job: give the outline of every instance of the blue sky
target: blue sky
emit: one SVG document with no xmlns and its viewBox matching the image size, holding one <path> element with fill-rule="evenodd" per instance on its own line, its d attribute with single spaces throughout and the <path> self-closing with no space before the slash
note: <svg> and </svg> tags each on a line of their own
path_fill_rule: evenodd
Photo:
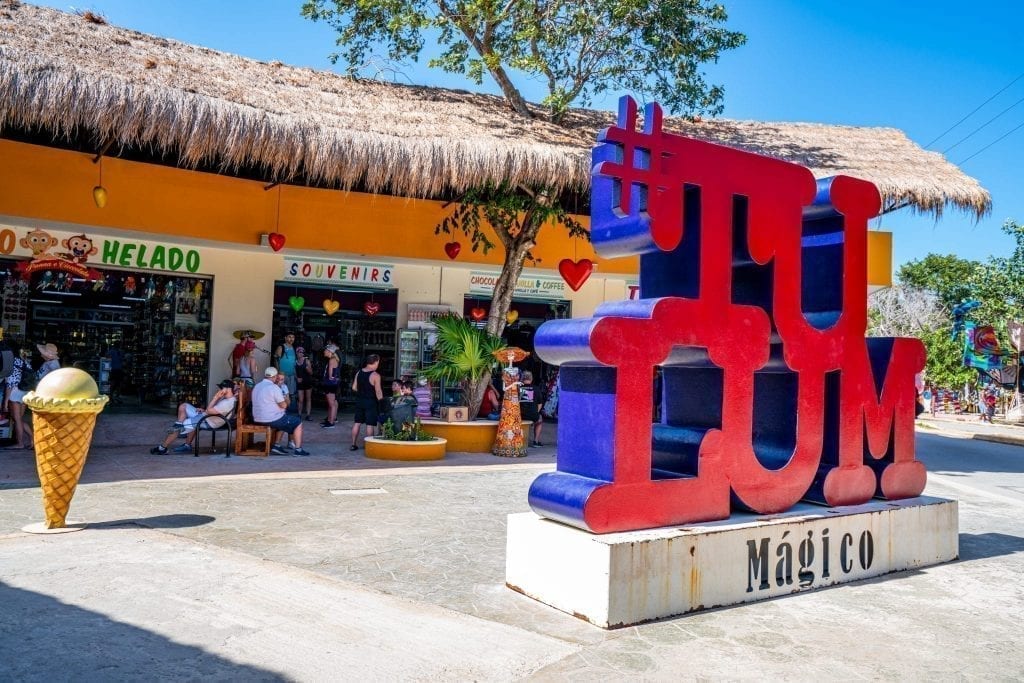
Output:
<svg viewBox="0 0 1024 683">
<path fill-rule="evenodd" d="M 731 28 L 747 33 L 748 43 L 708 68 L 710 80 L 725 86 L 725 117 L 769 121 L 799 121 L 899 128 L 918 144 L 941 152 L 973 133 L 946 155 L 993 194 L 993 214 L 980 222 L 958 212 L 949 212 L 938 222 L 903 210 L 883 217 L 871 225 L 894 232 L 894 265 L 922 257 L 928 253 L 954 253 L 964 258 L 981 259 L 1011 251 L 1013 242 L 998 229 L 1006 217 L 1024 221 L 1024 204 L 1018 160 L 1024 158 L 1024 128 L 1009 132 L 1024 123 L 1024 77 L 955 129 L 931 145 L 939 135 L 1024 72 L 1019 46 L 1024 7 L 1020 0 L 992 0 L 971 5 L 949 0 L 725 0 Z M 93 0 L 88 4 L 38 2 L 61 10 L 88 9 L 102 13 L 113 24 L 260 59 L 322 69 L 333 68 L 326 57 L 334 48 L 334 31 L 299 17 L 300 0 Z M 455 76 L 414 64 L 380 76 L 406 83 L 478 89 Z M 528 99 L 538 100 L 543 95 L 524 86 Z M 977 129 L 1008 107 L 1008 112 L 981 130 Z M 612 97 L 594 106 L 614 109 Z M 479 90 L 497 92 L 493 84 L 486 82 Z M 1006 133 L 1006 138 L 981 151 Z"/>
</svg>

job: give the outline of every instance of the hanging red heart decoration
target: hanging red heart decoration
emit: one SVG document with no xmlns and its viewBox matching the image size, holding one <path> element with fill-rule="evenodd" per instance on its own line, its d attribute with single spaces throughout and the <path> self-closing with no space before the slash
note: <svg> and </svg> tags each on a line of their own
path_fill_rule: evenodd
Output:
<svg viewBox="0 0 1024 683">
<path fill-rule="evenodd" d="M 286 238 L 284 234 L 274 232 L 276 233 L 270 233 L 268 237 L 268 242 L 272 249 L 276 252 L 280 251 L 285 246 Z"/>
<path fill-rule="evenodd" d="M 470 314 L 472 320 L 478 322 L 483 320 L 487 314 L 487 310 L 481 307 L 475 307 L 471 309 Z"/>
<path fill-rule="evenodd" d="M 593 270 L 593 263 L 588 259 L 583 259 L 578 261 L 574 261 L 569 259 L 562 259 L 559 263 L 559 272 L 570 288 L 574 291 L 578 291 L 590 276 Z"/>
<path fill-rule="evenodd" d="M 457 257 L 460 252 L 461 248 L 461 244 L 456 241 L 445 243 L 444 248 L 445 252 L 449 258 L 453 260 Z"/>
<path fill-rule="evenodd" d="M 380 304 L 376 302 L 365 302 L 363 305 L 364 312 L 369 316 L 374 316 L 379 312 L 380 308 Z"/>
</svg>

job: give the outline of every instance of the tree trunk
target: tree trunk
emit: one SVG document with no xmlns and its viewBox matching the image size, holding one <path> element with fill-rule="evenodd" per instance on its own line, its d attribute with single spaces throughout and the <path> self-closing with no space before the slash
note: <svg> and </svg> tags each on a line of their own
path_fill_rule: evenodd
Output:
<svg viewBox="0 0 1024 683">
<path fill-rule="evenodd" d="M 536 228 L 531 232 L 524 228 L 518 237 L 510 242 L 506 252 L 502 270 L 495 284 L 486 331 L 500 337 L 506 325 L 506 317 L 510 307 L 515 286 L 522 272 L 526 255 L 534 244 L 532 235 L 536 233 Z M 486 388 L 491 380 L 491 373 L 487 373 L 476 382 L 469 385 L 466 389 L 471 416 L 475 417 L 479 411 Z"/>
<path fill-rule="evenodd" d="M 467 399 L 467 404 L 469 408 L 469 416 L 471 420 L 477 418 L 486 388 L 491 378 L 491 373 L 487 371 L 476 383 L 468 382 L 464 390 L 464 394 Z"/>
<path fill-rule="evenodd" d="M 532 114 L 525 99 L 519 91 L 513 84 L 502 67 L 490 68 L 489 71 L 501 89 L 510 107 L 518 114 L 527 118 L 532 118 Z"/>
<path fill-rule="evenodd" d="M 521 275 L 526 255 L 534 244 L 533 239 L 525 236 L 526 229 L 512 242 L 506 252 L 502 269 L 495 283 L 486 329 L 491 335 L 500 336 L 505 328 L 516 284 Z"/>
</svg>

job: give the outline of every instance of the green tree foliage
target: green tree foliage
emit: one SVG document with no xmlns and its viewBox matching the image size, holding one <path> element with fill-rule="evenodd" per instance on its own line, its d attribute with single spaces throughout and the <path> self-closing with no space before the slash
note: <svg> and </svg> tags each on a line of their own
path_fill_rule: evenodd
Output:
<svg viewBox="0 0 1024 683">
<path fill-rule="evenodd" d="M 388 58 L 394 62 L 417 61 L 427 39 L 437 43 L 441 53 L 429 61 L 429 66 L 464 75 L 478 85 L 487 73 L 495 80 L 512 109 L 524 117 L 532 114 L 512 76 L 544 83 L 547 93 L 543 103 L 551 119 L 558 122 L 572 104 L 587 106 L 593 97 L 610 89 L 658 100 L 668 111 L 682 115 L 719 114 L 722 109 L 723 88 L 706 83 L 701 67 L 717 60 L 721 53 L 745 44 L 745 35 L 724 28 L 728 16 L 723 6 L 706 0 L 391 0 L 306 0 L 301 13 L 310 19 L 325 21 L 337 30 L 340 51 L 331 58 L 344 60 L 353 76 L 363 68 L 377 45 L 386 46 Z"/>
<path fill-rule="evenodd" d="M 943 305 L 950 309 L 971 297 L 971 286 L 974 272 L 979 263 L 963 259 L 951 254 L 947 255 L 927 254 L 922 260 L 908 262 L 900 267 L 897 273 L 897 278 L 900 283 L 910 287 L 935 293 Z"/>
<path fill-rule="evenodd" d="M 903 285 L 930 291 L 936 295 L 944 308 L 945 323 L 932 329 L 923 329 L 919 335 L 928 349 L 927 374 L 930 380 L 941 386 L 956 387 L 976 379 L 977 372 L 962 367 L 963 339 L 950 340 L 951 321 L 950 312 L 956 305 L 968 300 L 977 300 L 982 304 L 969 315 L 978 323 L 994 326 L 1002 348 L 1012 351 L 1006 325 L 1011 320 L 1024 322 L 1024 226 L 1008 219 L 1002 226 L 1002 231 L 1014 238 L 1015 248 L 1010 254 L 990 257 L 984 262 L 962 259 L 953 255 L 929 254 L 923 258 L 903 265 L 897 272 L 897 279 Z M 878 323 L 878 309 L 872 309 L 872 321 Z"/>
</svg>

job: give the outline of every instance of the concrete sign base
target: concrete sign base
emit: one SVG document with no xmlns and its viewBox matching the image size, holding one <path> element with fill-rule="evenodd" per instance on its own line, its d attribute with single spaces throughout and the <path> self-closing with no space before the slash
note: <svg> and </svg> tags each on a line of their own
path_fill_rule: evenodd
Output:
<svg viewBox="0 0 1024 683">
<path fill-rule="evenodd" d="M 508 515 L 506 582 L 510 588 L 603 628 L 614 628 L 710 608 L 755 601 L 954 560 L 958 557 L 958 502 L 926 496 L 896 501 L 875 501 L 859 506 L 828 508 L 803 504 L 777 515 L 734 514 L 729 520 L 688 526 L 596 535 L 527 513 Z"/>
</svg>

